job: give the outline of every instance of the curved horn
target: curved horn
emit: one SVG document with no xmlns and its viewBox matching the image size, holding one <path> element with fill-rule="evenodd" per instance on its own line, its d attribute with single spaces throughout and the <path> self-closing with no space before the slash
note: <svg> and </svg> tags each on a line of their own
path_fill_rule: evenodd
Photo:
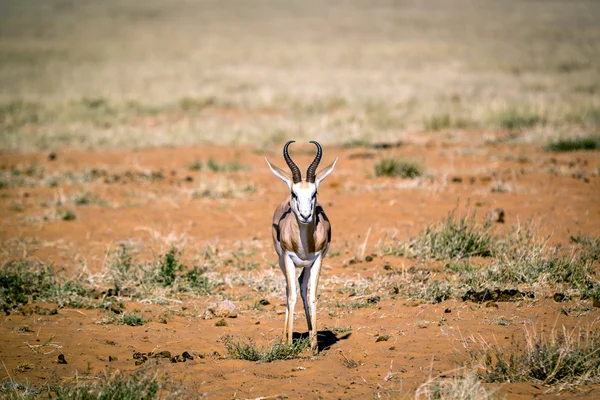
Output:
<svg viewBox="0 0 600 400">
<path fill-rule="evenodd" d="M 293 183 L 297 183 L 301 181 L 302 179 L 301 177 L 301 173 L 299 167 L 294 163 L 289 154 L 288 149 L 288 148 L 290 144 L 296 142 L 292 140 L 293 141 L 289 141 L 284 145 L 283 154 L 284 158 L 292 173 Z"/>
<path fill-rule="evenodd" d="M 314 160 L 313 161 L 308 168 L 306 178 L 308 183 L 313 183 L 315 182 L 316 174 L 316 170 L 321 160 L 322 154 L 322 150 L 321 146 L 318 142 L 314 141 L 310 141 L 310 143 L 312 143 L 316 145 L 317 149 L 317 153 Z"/>
</svg>

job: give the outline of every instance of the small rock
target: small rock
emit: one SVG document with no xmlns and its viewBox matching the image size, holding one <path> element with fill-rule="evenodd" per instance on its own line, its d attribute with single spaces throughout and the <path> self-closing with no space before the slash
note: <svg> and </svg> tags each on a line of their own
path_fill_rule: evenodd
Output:
<svg viewBox="0 0 600 400">
<path fill-rule="evenodd" d="M 57 359 L 58 364 L 67 364 L 67 362 L 64 355 L 62 353 L 58 355 L 58 361 Z"/>
<path fill-rule="evenodd" d="M 500 223 L 504 223 L 505 221 L 505 211 L 501 208 L 495 208 L 488 212 L 487 216 L 490 222 Z"/>
<path fill-rule="evenodd" d="M 451 313 L 452 312 L 451 309 L 447 308 L 444 310 L 444 313 Z"/>
<path fill-rule="evenodd" d="M 51 161 L 52 161 L 56 160 L 57 156 L 58 155 L 54 152 L 50 152 L 48 155 L 48 160 Z"/>
<path fill-rule="evenodd" d="M 158 353 L 152 355 L 152 357 L 157 358 L 171 358 L 172 356 L 170 352 L 165 350 Z"/>
<path fill-rule="evenodd" d="M 181 356 L 183 355 L 177 355 L 173 357 L 172 356 L 171 361 L 172 363 L 183 362 L 184 362 L 187 360 Z"/>
<path fill-rule="evenodd" d="M 34 309 L 30 306 L 28 305 L 18 306 L 18 312 L 25 316 L 31 315 L 34 313 Z"/>
<path fill-rule="evenodd" d="M 388 341 L 390 338 L 390 336 L 388 335 L 382 335 L 377 337 L 376 342 Z"/>
<path fill-rule="evenodd" d="M 192 355 L 189 352 L 185 351 L 182 354 L 182 358 L 188 360 L 192 360 L 194 359 Z"/>
<path fill-rule="evenodd" d="M 368 299 L 367 298 L 367 302 L 371 304 L 375 304 L 379 302 L 381 300 L 380 296 L 374 296 Z"/>
<path fill-rule="evenodd" d="M 259 302 L 260 305 L 265 306 L 270 305 L 270 302 L 269 301 L 265 299 L 261 299 Z"/>
<path fill-rule="evenodd" d="M 237 318 L 237 309 L 234 303 L 229 300 L 224 300 L 224 301 L 213 303 L 209 305 L 202 315 L 203 319 L 222 318 L 226 317 L 231 318 Z"/>
<path fill-rule="evenodd" d="M 118 305 L 110 301 L 104 303 L 104 308 L 108 311 L 110 311 L 116 314 L 120 314 L 124 311 Z"/>
<path fill-rule="evenodd" d="M 555 293 L 553 296 L 554 301 L 559 303 L 567 300 L 567 296 L 563 293 Z"/>
<path fill-rule="evenodd" d="M 58 309 L 56 308 L 47 308 L 36 306 L 34 308 L 35 313 L 39 315 L 54 315 L 58 314 Z"/>
<path fill-rule="evenodd" d="M 220 319 L 219 321 L 215 322 L 215 326 L 220 327 L 226 326 L 228 325 L 224 318 Z"/>
<path fill-rule="evenodd" d="M 118 358 L 113 356 L 109 356 L 108 358 L 109 362 L 117 361 L 118 359 Z"/>
</svg>

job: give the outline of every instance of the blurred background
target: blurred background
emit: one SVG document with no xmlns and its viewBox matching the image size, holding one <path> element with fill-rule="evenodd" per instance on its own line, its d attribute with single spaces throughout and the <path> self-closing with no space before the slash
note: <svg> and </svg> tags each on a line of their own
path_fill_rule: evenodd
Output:
<svg viewBox="0 0 600 400">
<path fill-rule="evenodd" d="M 132 148 L 163 145 L 246 144 L 263 147 L 281 143 L 289 137 L 317 139 L 325 144 L 343 144 L 400 139 L 408 132 L 461 129 L 523 129 L 526 133 L 518 139 L 528 141 L 595 132 L 600 122 L 600 2 L 593 0 L 537 0 L 323 1 L 71 0 L 3 0 L 0 4 L 0 145 L 3 152 L 27 152 L 65 147 L 98 148 Z"/>
</svg>

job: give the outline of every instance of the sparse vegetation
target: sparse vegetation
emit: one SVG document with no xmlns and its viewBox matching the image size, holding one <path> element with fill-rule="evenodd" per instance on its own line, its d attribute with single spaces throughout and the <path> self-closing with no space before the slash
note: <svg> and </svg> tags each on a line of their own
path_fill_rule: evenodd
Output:
<svg viewBox="0 0 600 400">
<path fill-rule="evenodd" d="M 430 225 L 416 237 L 404 242 L 397 243 L 393 242 L 384 247 L 384 253 L 400 256 L 440 259 L 456 259 L 479 256 L 488 257 L 494 255 L 498 240 L 492 231 L 492 224 L 488 221 L 481 223 L 476 221 L 475 214 L 460 216 L 455 211 L 450 212 L 446 220 Z"/>
<path fill-rule="evenodd" d="M 207 163 L 207 167 L 210 171 L 217 172 L 226 172 L 246 170 L 249 168 L 240 164 L 237 160 L 230 162 L 224 163 L 220 163 L 210 157 Z"/>
<path fill-rule="evenodd" d="M 76 219 L 76 215 L 75 212 L 70 209 L 66 208 L 68 209 L 60 210 L 58 213 L 58 217 L 63 220 L 66 221 L 71 221 Z"/>
<path fill-rule="evenodd" d="M 334 333 L 338 334 L 343 333 L 347 333 L 352 331 L 352 326 L 350 325 L 346 326 L 336 326 L 329 329 Z"/>
<path fill-rule="evenodd" d="M 0 393 L 10 399 L 31 399 L 41 397 L 61 399 L 93 399 L 106 400 L 110 399 L 131 400 L 143 398 L 145 399 L 174 398 L 181 395 L 183 389 L 175 385 L 163 377 L 144 369 L 134 373 L 129 377 L 119 372 L 101 377 L 90 382 L 80 379 L 70 382 L 60 382 L 55 379 L 40 389 L 28 384 L 17 383 L 10 377 L 3 380 L 0 386 Z"/>
<path fill-rule="evenodd" d="M 450 128 L 452 124 L 451 122 L 451 118 L 449 114 L 442 114 L 423 119 L 423 124 L 425 129 L 428 130 L 435 131 Z"/>
<path fill-rule="evenodd" d="M 529 224 L 512 232 L 503 239 L 498 241 L 495 247 L 496 257 L 488 267 L 478 268 L 468 262 L 448 264 L 448 270 L 458 275 L 458 284 L 464 287 L 478 289 L 488 289 L 496 287 L 517 287 L 522 286 L 540 288 L 549 285 L 574 289 L 583 294 L 592 287 L 594 282 L 592 266 L 594 252 L 589 249 L 594 242 L 590 240 L 576 246 L 570 250 L 555 248 L 548 248 L 546 240 L 538 238 L 533 227 Z"/>
<path fill-rule="evenodd" d="M 117 292 L 126 287 L 132 296 L 138 297 L 143 293 L 147 293 L 157 286 L 168 290 L 173 293 L 181 293 L 190 292 L 199 295 L 208 295 L 212 289 L 212 284 L 205 275 L 207 269 L 199 265 L 189 268 L 181 262 L 181 253 L 174 245 L 165 253 L 161 255 L 156 263 L 141 263 L 132 256 L 132 249 L 126 244 L 120 244 L 119 249 L 113 253 L 109 268 L 104 274 L 113 281 Z"/>
<path fill-rule="evenodd" d="M 473 127 L 474 123 L 466 119 L 462 118 L 453 118 L 447 113 L 436 115 L 424 118 L 423 123 L 424 129 L 428 131 L 435 131 L 452 128 L 465 129 L 463 128 Z"/>
<path fill-rule="evenodd" d="M 546 123 L 546 118 L 536 113 L 523 109 L 524 110 L 511 109 L 502 111 L 497 117 L 499 126 L 509 130 L 516 130 L 529 128 Z"/>
<path fill-rule="evenodd" d="M 411 268 L 407 270 L 388 273 L 388 278 L 382 282 L 384 289 L 403 295 L 436 303 L 471 290 L 475 291 L 518 288 L 546 290 L 550 287 L 574 291 L 584 298 L 595 300 L 600 296 L 600 291 L 592 265 L 597 258 L 599 238 L 583 237 L 572 237 L 574 245 L 571 249 L 547 246 L 548 239 L 540 238 L 532 222 L 521 226 L 504 236 L 493 233 L 490 222 L 478 223 L 473 216 L 457 217 L 453 210 L 446 220 L 429 226 L 418 236 L 407 241 L 384 245 L 383 252 L 388 254 L 426 259 L 449 260 L 444 269 L 448 278 L 444 280 L 434 280 L 428 270 Z M 485 257 L 491 259 L 483 265 L 475 265 L 471 257 Z"/>
<path fill-rule="evenodd" d="M 516 382 L 533 380 L 547 386 L 595 384 L 600 382 L 600 332 L 595 329 L 576 329 L 569 331 L 563 328 L 562 330 L 553 329 L 548 337 L 532 329 L 525 329 L 525 344 L 518 343 L 510 349 L 504 349 L 497 346 L 484 343 L 476 350 L 471 349 L 472 358 L 482 363 L 483 370 L 480 375 L 486 382 Z"/>
<path fill-rule="evenodd" d="M 256 187 L 252 184 L 248 184 L 240 185 L 230 180 L 224 179 L 218 179 L 213 181 L 203 180 L 192 190 L 191 197 L 194 199 L 201 199 L 205 198 L 212 199 L 221 199 L 244 198 L 256 192 Z"/>
<path fill-rule="evenodd" d="M 431 378 L 417 389 L 415 396 L 417 400 L 421 399 L 434 400 L 485 400 L 492 399 L 496 397 L 494 393 L 486 389 L 482 384 L 481 380 L 477 375 L 475 371 L 470 371 L 464 376 L 458 376 L 449 378 L 445 377 L 439 377 Z"/>
<path fill-rule="evenodd" d="M 587 151 L 600 149 L 600 135 L 590 135 L 590 136 L 574 138 L 565 138 L 559 139 L 552 141 L 546 145 L 545 150 L 552 152 L 566 152 L 583 150 Z"/>
<path fill-rule="evenodd" d="M 295 340 L 292 344 L 276 343 L 268 349 L 264 347 L 260 348 L 251 340 L 247 343 L 237 340 L 230 336 L 224 336 L 222 340 L 226 347 L 230 358 L 259 362 L 272 362 L 278 360 L 286 360 L 296 358 L 306 349 L 310 347 L 310 342 L 308 338 Z"/>
<path fill-rule="evenodd" d="M 599 182 L 600 74 L 600 2 L 492 0 L 471 1 L 323 2 L 219 2 L 75 1 L 0 1 L 0 213 L 0 328 L 2 332 L 0 398 L 39 398 L 294 397 L 457 398 L 521 397 L 552 396 L 551 391 L 570 390 L 561 396 L 598 396 L 597 357 L 597 323 L 587 330 L 570 330 L 597 320 L 600 304 L 600 240 L 593 200 Z M 332 211 L 333 245 L 323 263 L 318 307 L 320 357 L 312 356 L 305 338 L 288 346 L 277 343 L 285 316 L 285 283 L 269 235 L 269 215 L 284 190 L 268 171 L 264 156 L 282 167 L 281 148 L 290 139 L 298 142 L 290 149 L 303 174 L 316 153 L 309 140 L 318 140 L 325 148 L 321 168 L 338 156 L 341 160 L 321 200 Z M 151 371 L 130 375 L 141 367 L 173 370 L 192 390 L 176 390 Z M 448 216 L 443 208 L 456 198 L 472 197 L 477 216 L 461 207 Z M 294 337 L 304 337 L 307 329 L 302 299 L 298 297 Z M 475 347 L 464 368 L 454 370 L 456 345 Z M 522 336 L 520 327 L 534 319 L 543 328 Z M 568 327 L 560 341 L 547 332 L 563 323 Z M 236 335 L 215 343 L 215 333 Z M 540 219 L 540 227 L 524 220 L 531 216 Z M 130 371 L 104 377 L 102 371 Z"/>
<path fill-rule="evenodd" d="M 383 176 L 413 179 L 421 176 L 424 171 L 424 167 L 417 161 L 394 157 L 387 157 L 379 161 L 375 166 L 375 175 L 378 177 Z"/>
<path fill-rule="evenodd" d="M 27 260 L 11 261 L 4 264 L 0 270 L 0 308 L 6 312 L 10 312 L 19 306 L 28 304 L 32 300 L 41 300 L 56 303 L 61 307 L 85 307 L 94 303 L 91 299 L 93 294 L 90 290 L 84 287 L 82 283 L 59 278 L 52 266 L 48 267 L 39 262 Z"/>
<path fill-rule="evenodd" d="M 119 321 L 119 323 L 130 326 L 141 326 L 146 324 L 147 320 L 142 316 L 136 313 L 124 313 L 120 316 Z"/>
<path fill-rule="evenodd" d="M 158 263 L 158 269 L 156 279 L 156 281 L 164 286 L 168 286 L 172 285 L 175 280 L 177 276 L 184 268 L 179 259 L 181 255 L 179 251 L 175 247 L 171 247 L 169 251 L 162 256 Z"/>
<path fill-rule="evenodd" d="M 202 169 L 202 163 L 200 160 L 196 160 L 192 162 L 192 163 L 188 165 L 188 169 L 191 171 L 201 171 Z"/>
</svg>

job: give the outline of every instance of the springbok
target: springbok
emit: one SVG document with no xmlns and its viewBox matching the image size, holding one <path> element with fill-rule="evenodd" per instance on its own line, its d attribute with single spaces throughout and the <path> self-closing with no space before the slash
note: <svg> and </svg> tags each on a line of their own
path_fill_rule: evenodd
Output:
<svg viewBox="0 0 600 400">
<path fill-rule="evenodd" d="M 302 180 L 300 169 L 289 156 L 288 146 L 295 141 L 288 141 L 283 147 L 283 156 L 291 171 L 291 175 L 272 164 L 265 158 L 272 172 L 290 188 L 291 195 L 277 207 L 273 215 L 272 234 L 275 248 L 279 257 L 279 264 L 286 280 L 286 317 L 283 336 L 288 344 L 292 344 L 294 313 L 296 301 L 296 268 L 303 268 L 298 280 L 308 326 L 311 350 L 317 354 L 318 347 L 316 317 L 317 311 L 317 290 L 322 260 L 327 254 L 331 239 L 331 226 L 326 214 L 316 198 L 319 185 L 334 169 L 337 159 L 317 174 L 316 170 L 322 158 L 322 147 L 315 141 L 310 141 L 318 147 L 316 157 L 307 169 L 306 179 Z M 309 299 L 307 299 L 307 290 L 310 286 Z"/>
</svg>

